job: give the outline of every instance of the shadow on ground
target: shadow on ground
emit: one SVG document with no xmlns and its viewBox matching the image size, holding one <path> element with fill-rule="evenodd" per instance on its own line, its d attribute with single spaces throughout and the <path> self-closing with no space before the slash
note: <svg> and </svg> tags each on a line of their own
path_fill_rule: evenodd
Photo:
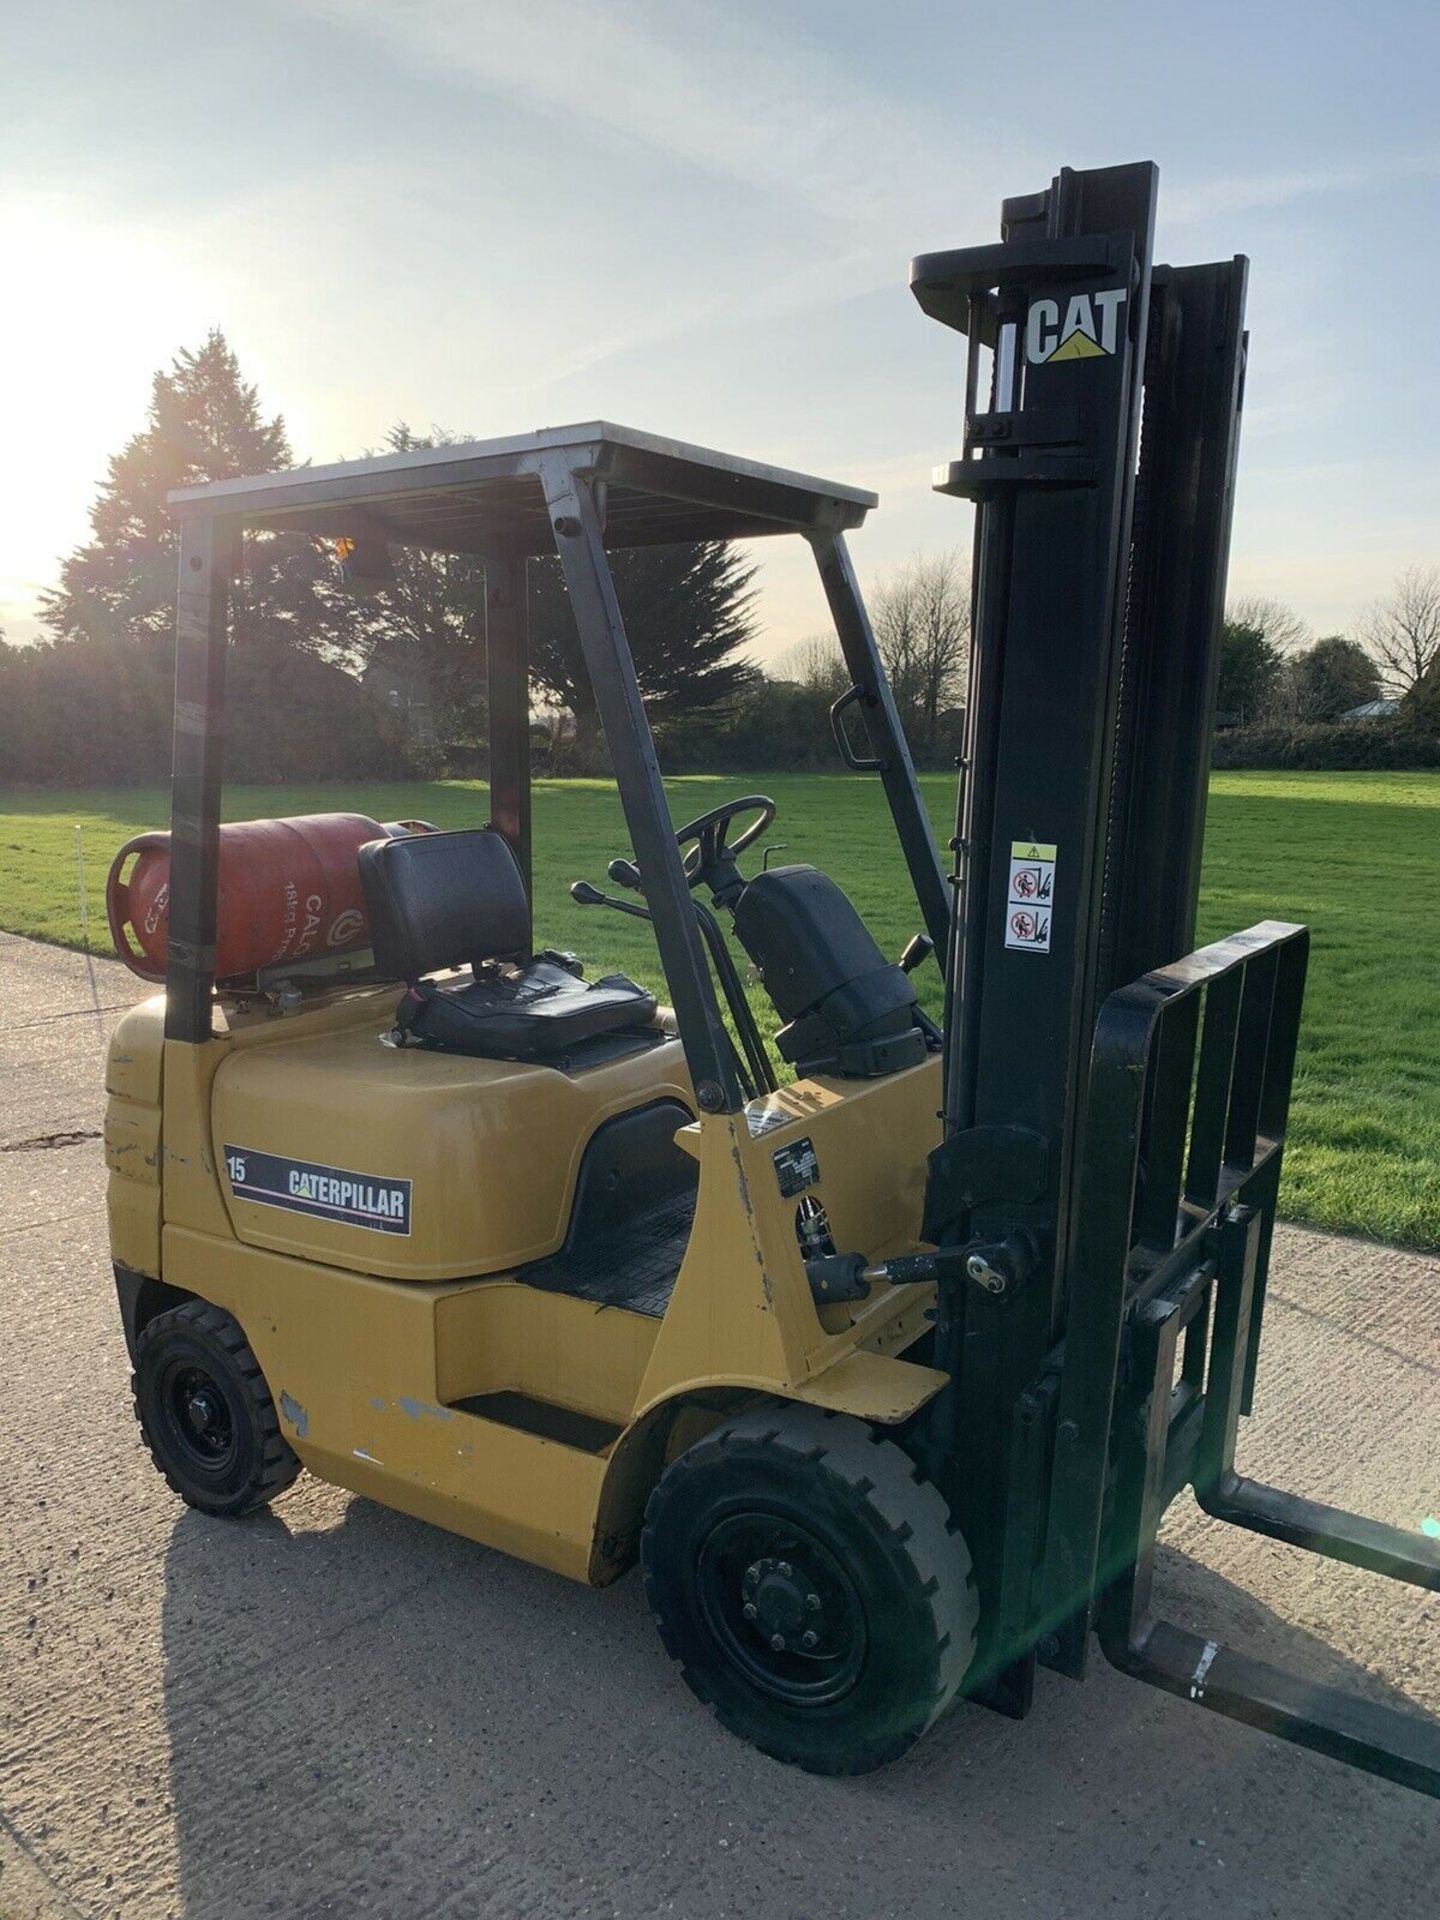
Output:
<svg viewBox="0 0 1440 1920">
<path fill-rule="evenodd" d="M 658 1646 L 635 1578 L 597 1594 L 354 1498 L 329 1530 L 292 1532 L 280 1510 L 239 1524 L 182 1515 L 168 1547 L 164 1604 L 164 1677 L 182 1906 L 186 1916 L 452 1915 L 776 1915 L 991 1914 L 1336 1915 L 1413 1911 L 1440 1860 L 1431 1804 L 1187 1707 L 1098 1666 L 1084 1688 L 1044 1675 L 1035 1713 L 1022 1725 L 964 1706 L 894 1769 L 859 1781 L 823 1782 L 777 1766 L 725 1736 L 686 1692 Z M 1294 1669 L 1404 1704 L 1404 1699 L 1187 1556 L 1162 1552 L 1159 1600 L 1186 1623 L 1240 1639 Z"/>
</svg>

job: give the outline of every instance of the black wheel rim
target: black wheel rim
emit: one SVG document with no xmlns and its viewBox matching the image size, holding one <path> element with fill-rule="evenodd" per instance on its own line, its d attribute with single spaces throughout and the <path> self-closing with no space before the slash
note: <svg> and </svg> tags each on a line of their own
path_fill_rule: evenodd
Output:
<svg viewBox="0 0 1440 1920">
<path fill-rule="evenodd" d="M 189 1468 L 203 1474 L 223 1474 L 234 1461 L 237 1443 L 235 1413 L 221 1383 L 200 1364 L 187 1360 L 176 1360 L 166 1367 L 159 1383 L 159 1403 L 169 1439 Z"/>
<path fill-rule="evenodd" d="M 720 1520 L 701 1544 L 696 1567 L 697 1595 L 706 1626 L 727 1663 L 759 1691 L 795 1707 L 819 1707 L 838 1701 L 854 1687 L 865 1664 L 868 1642 L 864 1611 L 856 1587 L 837 1557 L 815 1536 L 783 1515 L 745 1511 Z"/>
</svg>

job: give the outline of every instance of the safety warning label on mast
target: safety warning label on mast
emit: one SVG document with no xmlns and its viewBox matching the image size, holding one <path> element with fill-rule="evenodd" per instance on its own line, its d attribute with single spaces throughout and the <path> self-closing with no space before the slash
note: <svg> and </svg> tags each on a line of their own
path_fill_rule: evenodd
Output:
<svg viewBox="0 0 1440 1920">
<path fill-rule="evenodd" d="M 1047 953 L 1050 949 L 1052 910 L 1057 849 L 1053 843 L 1011 842 L 1006 914 L 1005 948 Z"/>
</svg>

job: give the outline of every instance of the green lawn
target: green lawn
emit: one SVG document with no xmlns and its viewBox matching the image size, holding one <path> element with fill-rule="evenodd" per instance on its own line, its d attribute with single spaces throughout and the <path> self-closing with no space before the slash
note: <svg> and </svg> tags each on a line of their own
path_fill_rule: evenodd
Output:
<svg viewBox="0 0 1440 1920">
<path fill-rule="evenodd" d="M 1423 1248 L 1440 1244 L 1440 774 L 1222 773 L 1213 782 L 1199 934 L 1208 939 L 1268 916 L 1303 921 L 1313 928 L 1314 944 L 1283 1206 L 1289 1217 Z M 0 791 L 0 928 L 74 945 L 80 941 L 75 828 L 82 828 L 92 939 L 108 949 L 102 902 L 104 875 L 114 848 L 134 831 L 165 824 L 166 799 L 153 789 L 70 793 Z M 887 950 L 895 952 L 918 924 L 877 784 L 847 776 L 772 775 L 679 778 L 669 783 L 677 821 L 747 789 L 768 791 L 780 806 L 770 841 L 786 844 L 786 858 L 814 860 L 841 879 Z M 623 970 L 656 984 L 653 948 L 642 924 L 570 902 L 566 889 L 577 876 L 605 885 L 605 863 L 628 846 L 615 793 L 602 782 L 539 782 L 535 792 L 537 935 L 543 943 L 576 948 L 593 970 Z M 447 827 L 484 820 L 484 790 L 474 782 L 396 786 L 232 789 L 227 817 L 358 808 L 382 819 L 422 817 Z M 923 783 L 942 840 L 951 831 L 952 782 L 934 775 Z"/>
</svg>

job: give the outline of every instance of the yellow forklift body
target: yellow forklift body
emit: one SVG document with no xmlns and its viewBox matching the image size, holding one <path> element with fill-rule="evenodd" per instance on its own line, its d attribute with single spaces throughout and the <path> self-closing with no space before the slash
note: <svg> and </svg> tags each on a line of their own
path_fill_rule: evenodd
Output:
<svg viewBox="0 0 1440 1920">
<path fill-rule="evenodd" d="M 263 1148 L 268 1155 L 377 1174 L 409 1183 L 409 1232 L 402 1237 L 245 1198 L 245 1186 L 224 1178 L 221 1185 L 238 1241 L 399 1280 L 433 1281 L 494 1273 L 553 1254 L 565 1238 L 581 1155 L 599 1124 L 642 1103 L 664 1098 L 694 1106 L 678 1038 L 572 1076 L 543 1065 L 401 1049 L 381 1041 L 391 1024 L 393 989 L 355 1023 L 305 1037 L 271 1033 L 235 1047 L 216 1069 L 212 1100 L 213 1147 Z"/>
<path fill-rule="evenodd" d="M 106 1132 L 112 1241 L 117 1262 L 231 1312 L 254 1348 L 294 1451 L 319 1477 L 578 1579 L 603 1583 L 630 1561 L 647 1490 L 669 1457 L 748 1394 L 774 1394 L 888 1424 L 903 1421 L 944 1385 L 942 1373 L 899 1357 L 925 1333 L 933 1288 L 875 1283 L 864 1301 L 816 1306 L 797 1237 L 795 1197 L 783 1194 L 775 1155 L 808 1140 L 819 1175 L 805 1197 L 826 1207 L 837 1242 L 880 1259 L 918 1246 L 926 1153 L 938 1141 L 939 1061 L 873 1081 L 809 1079 L 678 1129 L 677 1140 L 699 1163 L 695 1219 L 669 1302 L 659 1318 L 527 1284 L 513 1269 L 555 1252 L 564 1238 L 585 1143 L 608 1118 L 668 1098 L 695 1107 L 677 1040 L 575 1073 L 389 1045 L 394 987 L 337 993 L 289 1017 L 229 1001 L 206 1044 L 164 1041 L 162 998 L 127 1013 L 111 1044 Z M 407 1234 L 387 1234 L 242 1200 L 226 1167 L 227 1145 L 412 1181 Z"/>
<path fill-rule="evenodd" d="M 1150 1576 L 1161 1515 L 1186 1483 L 1215 1518 L 1434 1591 L 1440 1556 L 1418 1535 L 1247 1480 L 1235 1471 L 1236 1422 L 1251 1406 L 1304 980 L 1305 930 L 1269 921 L 1182 959 L 1193 933 L 1246 336 L 1245 261 L 1153 268 L 1154 167 L 1063 170 L 1046 192 L 1005 202 L 1002 244 L 920 257 L 911 278 L 923 309 L 968 336 L 965 449 L 936 486 L 979 502 L 964 769 L 949 881 L 843 537 L 876 502 L 861 491 L 599 422 L 182 489 L 169 498 L 179 524 L 173 789 L 163 876 L 149 835 L 120 851 L 106 891 L 116 945 L 167 993 L 120 1022 L 110 1059 L 107 1146 L 116 1280 L 144 1442 L 177 1494 L 207 1514 L 253 1513 L 308 1468 L 340 1486 L 594 1585 L 640 1554 L 665 1647 L 722 1723 L 766 1753 L 822 1774 L 863 1773 L 898 1756 L 962 1693 L 1023 1718 L 1039 1662 L 1081 1679 L 1092 1627 L 1112 1663 L 1176 1695 L 1438 1795 L 1440 1737 L 1414 1718 L 1268 1667 L 1152 1614 Z M 221 820 L 230 608 L 249 533 L 337 542 L 350 584 L 383 594 L 396 579 L 391 547 L 471 555 L 483 568 L 488 819 L 453 833 L 398 820 L 365 841 L 305 818 L 227 840 Z M 768 795 L 742 794 L 675 824 L 608 553 L 784 533 L 810 544 L 849 682 L 830 715 L 845 766 L 878 775 L 923 925 L 891 963 L 840 885 L 812 864 L 739 866 L 776 817 Z M 630 841 L 606 872 L 625 898 L 576 879 L 570 899 L 647 923 L 673 1016 L 623 975 L 586 982 L 573 959 L 534 938 L 529 561 L 556 558 Z M 1084 376 L 1031 333 L 1065 288 L 1073 311 L 1098 314 Z M 945 1019 L 936 1027 L 906 976 L 941 955 Z M 766 1043 L 730 935 L 782 1024 Z M 771 1047 L 798 1075 L 778 1087 Z"/>
</svg>

